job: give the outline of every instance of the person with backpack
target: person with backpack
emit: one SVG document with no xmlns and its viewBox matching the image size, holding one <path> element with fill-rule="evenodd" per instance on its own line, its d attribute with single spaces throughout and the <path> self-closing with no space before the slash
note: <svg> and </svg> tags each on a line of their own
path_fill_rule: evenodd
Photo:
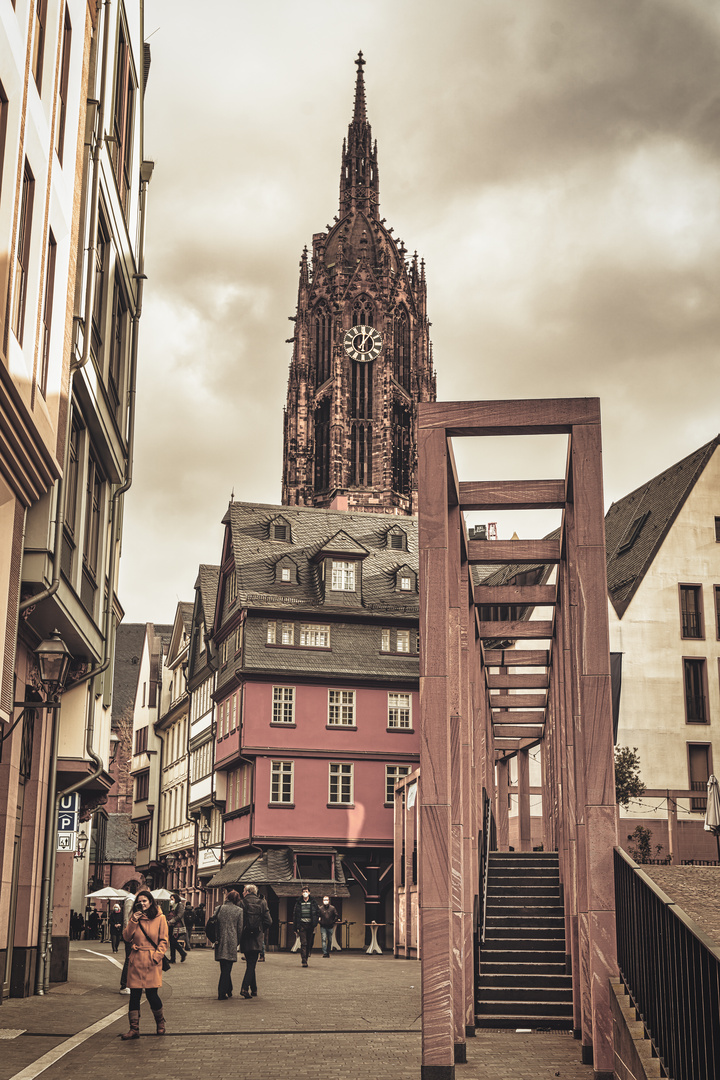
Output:
<svg viewBox="0 0 720 1080">
<path fill-rule="evenodd" d="M 241 942 L 241 950 L 246 960 L 246 968 L 240 993 L 242 997 L 248 999 L 257 997 L 256 967 L 263 945 L 264 931 L 272 925 L 272 920 L 266 900 L 258 896 L 256 884 L 247 884 L 244 889 L 243 899 L 244 921 Z"/>
<path fill-rule="evenodd" d="M 243 929 L 244 911 L 239 893 L 235 890 L 230 890 L 226 895 L 224 903 L 217 907 L 206 928 L 207 937 L 214 942 L 215 959 L 220 965 L 220 975 L 218 985 L 218 1000 L 226 1000 L 232 997 L 233 986 L 231 976 L 232 966 L 236 961 Z"/>
</svg>

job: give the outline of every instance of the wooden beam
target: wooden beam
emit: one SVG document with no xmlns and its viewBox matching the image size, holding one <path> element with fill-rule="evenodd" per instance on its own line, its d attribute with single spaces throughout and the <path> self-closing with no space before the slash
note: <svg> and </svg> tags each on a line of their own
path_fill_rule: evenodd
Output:
<svg viewBox="0 0 720 1080">
<path fill-rule="evenodd" d="M 559 539 L 545 540 L 468 540 L 468 561 L 472 564 L 495 565 L 555 564 L 561 561 L 561 547 Z"/>
<path fill-rule="evenodd" d="M 496 757 L 503 757 L 502 751 L 511 755 L 520 750 L 525 749 L 531 749 L 543 741 L 544 736 L 532 739 L 525 738 L 518 740 L 500 740 L 503 744 L 507 742 L 507 745 L 495 748 L 496 752 Z"/>
<path fill-rule="evenodd" d="M 545 720 L 545 711 L 539 711 L 503 712 L 493 712 L 492 720 L 495 727 L 502 723 L 519 724 L 544 724 Z"/>
<path fill-rule="evenodd" d="M 519 667 L 523 666 L 546 667 L 550 665 L 550 654 L 549 650 L 515 649 L 510 648 L 502 650 L 492 649 L 485 650 L 484 655 L 485 667 L 492 667 L 502 666 L 507 667 Z"/>
<path fill-rule="evenodd" d="M 486 680 L 489 689 L 547 689 L 549 685 L 549 673 L 521 674 L 497 675 L 487 673 Z"/>
<path fill-rule="evenodd" d="M 491 586 L 479 585 L 474 587 L 473 594 L 475 604 L 482 606 L 493 605 L 538 606 L 555 606 L 557 602 L 557 591 L 555 585 L 513 585 Z"/>
<path fill-rule="evenodd" d="M 478 636 L 482 639 L 511 639 L 515 640 L 552 639 L 554 626 L 553 621 L 526 621 L 522 620 L 504 621 L 497 620 L 489 621 L 483 621 L 477 620 L 476 624 Z"/>
<path fill-rule="evenodd" d="M 498 708 L 521 709 L 546 708 L 547 698 L 545 694 L 532 695 L 528 694 L 504 694 L 491 694 L 489 698 L 490 707 L 494 709 Z"/>
<path fill-rule="evenodd" d="M 530 738 L 542 738 L 544 734 L 544 727 L 540 726 L 535 727 L 528 725 L 518 727 L 510 725 L 504 725 L 501 727 L 494 726 L 493 733 L 495 739 L 499 739 L 515 738 L 519 739 Z"/>
<path fill-rule="evenodd" d="M 536 399 L 494 401 L 421 403 L 418 408 L 419 429 L 443 428 L 449 437 L 548 434 L 569 433 L 573 425 L 601 423 L 598 398 Z"/>
<path fill-rule="evenodd" d="M 501 509 L 513 510 L 530 509 L 561 509 L 566 505 L 565 484 L 563 480 L 539 480 L 529 481 L 494 481 L 460 482 L 459 491 L 461 509 L 465 511 L 477 511 Z"/>
</svg>

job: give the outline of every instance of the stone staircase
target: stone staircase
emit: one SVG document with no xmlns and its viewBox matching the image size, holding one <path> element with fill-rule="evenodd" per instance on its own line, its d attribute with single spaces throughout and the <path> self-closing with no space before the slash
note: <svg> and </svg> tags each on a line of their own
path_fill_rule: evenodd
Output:
<svg viewBox="0 0 720 1080">
<path fill-rule="evenodd" d="M 482 1028 L 522 1028 L 571 1030 L 573 1026 L 572 976 L 566 974 L 564 912 L 560 896 L 558 858 L 556 853 L 492 852 L 489 863 L 485 942 L 480 947 L 479 977 L 476 998 L 476 1024 Z"/>
</svg>

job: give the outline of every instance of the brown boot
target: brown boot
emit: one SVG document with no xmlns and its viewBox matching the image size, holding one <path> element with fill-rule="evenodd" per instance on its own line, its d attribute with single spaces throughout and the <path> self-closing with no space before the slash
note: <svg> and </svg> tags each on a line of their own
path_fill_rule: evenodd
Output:
<svg viewBox="0 0 720 1080">
<path fill-rule="evenodd" d="M 156 1023 L 156 1033 L 158 1036 L 165 1035 L 166 1032 L 165 1021 L 162 1008 L 158 1011 L 153 1011 Z"/>
<path fill-rule="evenodd" d="M 139 1039 L 140 1035 L 139 1028 L 140 1010 L 129 1010 L 129 1031 L 126 1033 L 121 1035 L 121 1039 L 125 1041 L 135 1039 Z"/>
</svg>

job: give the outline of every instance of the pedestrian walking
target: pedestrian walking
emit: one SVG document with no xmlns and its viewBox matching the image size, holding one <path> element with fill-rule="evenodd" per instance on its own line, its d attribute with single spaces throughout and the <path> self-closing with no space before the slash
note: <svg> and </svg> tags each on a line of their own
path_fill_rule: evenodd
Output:
<svg viewBox="0 0 720 1080">
<path fill-rule="evenodd" d="M 224 903 L 216 908 L 214 913 L 218 921 L 218 931 L 214 949 L 215 960 L 220 963 L 220 973 L 218 985 L 218 1000 L 226 1000 L 232 997 L 233 986 L 231 977 L 232 965 L 236 962 L 243 929 L 244 911 L 239 893 L 235 890 L 230 890 L 226 895 Z"/>
<path fill-rule="evenodd" d="M 125 1040 L 139 1039 L 140 1005 L 143 989 L 156 1021 L 156 1034 L 160 1036 L 166 1033 L 162 1002 L 157 991 L 162 985 L 162 961 L 168 947 L 168 928 L 166 920 L 148 889 L 140 889 L 137 894 L 131 917 L 123 932 L 124 939 L 130 946 L 130 952 L 127 977 L 127 984 L 130 990 L 129 1013 L 129 1031 L 120 1037 Z"/>
<path fill-rule="evenodd" d="M 128 924 L 132 915 L 139 883 L 135 881 L 130 881 L 124 888 L 130 895 L 125 898 L 123 905 L 123 932 Z M 131 994 L 127 984 L 127 978 L 131 946 L 129 942 L 124 939 L 125 949 L 125 960 L 121 974 L 120 987 L 120 993 L 127 994 Z"/>
<path fill-rule="evenodd" d="M 100 923 L 100 917 L 98 912 L 94 907 L 89 913 L 86 925 L 86 939 L 96 940 L 98 936 L 98 931 Z"/>
<path fill-rule="evenodd" d="M 333 939 L 334 928 L 339 919 L 338 913 L 335 907 L 331 904 L 329 895 L 324 895 L 319 910 L 319 921 L 321 933 L 322 954 L 324 958 L 329 958 Z"/>
<path fill-rule="evenodd" d="M 124 926 L 122 909 L 119 904 L 114 904 L 110 913 L 109 921 L 109 925 L 112 950 L 115 953 L 119 951 L 119 943 L 122 937 Z"/>
<path fill-rule="evenodd" d="M 185 903 L 178 893 L 172 893 L 171 908 L 168 920 L 168 926 L 170 934 L 170 963 L 176 963 L 176 950 L 181 954 L 181 963 L 186 961 L 187 953 L 179 937 L 184 939 L 185 929 L 184 919 L 185 911 Z"/>
<path fill-rule="evenodd" d="M 264 931 L 272 925 L 272 920 L 267 903 L 264 898 L 258 896 L 256 884 L 249 884 L 245 886 L 242 903 L 244 912 L 243 927 L 241 939 L 241 950 L 246 960 L 246 968 L 240 993 L 243 998 L 257 997 L 256 967 L 263 943 Z"/>
<path fill-rule="evenodd" d="M 319 919 L 319 910 L 316 901 L 310 897 L 309 887 L 303 886 L 301 898 L 295 904 L 293 919 L 294 928 L 299 935 L 302 964 L 303 967 L 307 967 L 313 944 L 315 928 Z"/>
</svg>

